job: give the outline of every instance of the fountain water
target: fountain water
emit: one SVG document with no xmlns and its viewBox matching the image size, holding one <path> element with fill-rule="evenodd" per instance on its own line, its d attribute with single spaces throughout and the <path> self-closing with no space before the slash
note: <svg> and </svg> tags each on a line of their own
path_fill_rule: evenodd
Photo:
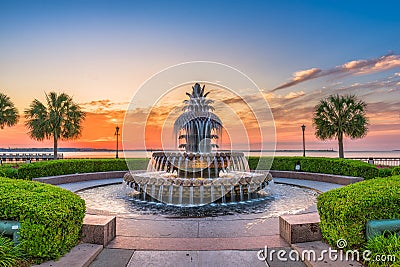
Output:
<svg viewBox="0 0 400 267">
<path fill-rule="evenodd" d="M 124 182 L 129 186 L 142 194 L 143 199 L 160 201 L 175 205 L 188 206 L 195 206 L 207 204 L 213 202 L 237 202 L 259 197 L 257 192 L 266 187 L 272 179 L 270 174 L 250 172 L 247 161 L 243 152 L 227 151 L 219 151 L 218 141 L 222 132 L 222 123 L 219 117 L 214 114 L 213 100 L 207 98 L 209 92 L 205 93 L 203 88 L 197 82 L 192 88 L 192 93 L 186 93 L 189 99 L 184 101 L 183 113 L 178 117 L 174 124 L 174 128 L 179 147 L 184 152 L 157 152 L 153 153 L 146 172 L 142 173 L 128 172 L 124 177 Z M 151 191 L 147 193 L 147 187 L 151 187 Z"/>
</svg>

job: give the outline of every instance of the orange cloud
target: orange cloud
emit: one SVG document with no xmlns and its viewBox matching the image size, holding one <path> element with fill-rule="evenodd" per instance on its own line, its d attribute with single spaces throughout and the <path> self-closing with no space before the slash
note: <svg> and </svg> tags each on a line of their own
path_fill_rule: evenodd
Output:
<svg viewBox="0 0 400 267">
<path fill-rule="evenodd" d="M 334 75 L 363 75 L 372 73 L 379 72 L 398 67 L 400 67 L 400 55 L 390 54 L 381 57 L 365 60 L 353 60 L 328 70 L 322 70 L 318 68 L 313 68 L 306 70 L 298 71 L 294 73 L 290 81 L 283 84 L 273 89 L 272 92 L 282 89 L 290 87 L 309 80 L 325 76 Z"/>
<path fill-rule="evenodd" d="M 321 74 L 322 70 L 317 68 L 313 68 L 311 69 L 298 71 L 293 74 L 293 78 L 288 82 L 281 85 L 272 90 L 272 92 L 276 91 L 277 90 L 293 86 L 304 81 L 317 78 L 321 76 Z"/>
</svg>

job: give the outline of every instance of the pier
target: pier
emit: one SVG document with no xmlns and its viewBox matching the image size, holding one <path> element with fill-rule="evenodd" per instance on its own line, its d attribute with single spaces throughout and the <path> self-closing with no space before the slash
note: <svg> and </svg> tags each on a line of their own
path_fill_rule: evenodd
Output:
<svg viewBox="0 0 400 267">
<path fill-rule="evenodd" d="M 42 161 L 53 160 L 54 158 L 54 154 L 50 153 L 2 153 L 1 152 L 0 157 L 1 162 L 7 162 L 32 161 Z M 56 155 L 58 159 L 63 159 L 63 154 L 61 153 Z"/>
<path fill-rule="evenodd" d="M 371 158 L 373 157 L 368 158 L 364 158 L 358 157 L 356 158 L 347 158 L 349 159 L 358 160 L 369 163 L 373 165 L 382 166 L 388 166 L 392 167 L 396 166 L 400 166 L 400 158 L 381 157 Z"/>
</svg>

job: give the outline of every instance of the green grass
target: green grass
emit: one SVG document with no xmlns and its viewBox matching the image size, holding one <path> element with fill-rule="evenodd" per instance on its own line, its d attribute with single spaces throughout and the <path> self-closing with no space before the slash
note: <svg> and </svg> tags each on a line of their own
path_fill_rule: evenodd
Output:
<svg viewBox="0 0 400 267">
<path fill-rule="evenodd" d="M 23 261 L 23 254 L 19 246 L 14 246 L 13 242 L 10 238 L 3 236 L 0 235 L 0 266 L 5 267 L 7 267 L 20 266 L 21 261 Z"/>
<path fill-rule="evenodd" d="M 371 261 L 364 262 L 370 266 L 400 266 L 400 237 L 394 233 L 380 235 L 368 241 L 365 247 L 366 250 L 370 250 L 371 254 L 369 257 Z"/>
</svg>

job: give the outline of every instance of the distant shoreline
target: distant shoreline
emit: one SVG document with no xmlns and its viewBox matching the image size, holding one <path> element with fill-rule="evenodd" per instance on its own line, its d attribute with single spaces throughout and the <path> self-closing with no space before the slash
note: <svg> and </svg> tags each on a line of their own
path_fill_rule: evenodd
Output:
<svg viewBox="0 0 400 267">
<path fill-rule="evenodd" d="M 26 152 L 37 153 L 42 152 L 49 153 L 53 152 L 53 148 L 0 148 L 0 153 L 11 153 Z M 115 152 L 115 149 L 106 149 L 84 148 L 59 148 L 58 151 L 59 153 L 68 152 Z M 400 152 L 400 149 L 396 149 L 394 150 L 362 150 L 356 151 L 350 150 L 345 152 L 349 153 L 349 152 L 353 153 L 362 152 Z M 149 152 L 160 151 L 163 149 L 150 149 L 146 150 L 142 149 L 136 149 L 124 150 L 120 149 L 119 151 L 132 152 Z M 320 149 L 322 150 L 314 149 L 310 149 L 305 152 L 337 153 L 337 151 L 332 149 Z M 304 150 L 298 149 L 284 149 L 280 150 L 275 150 L 275 152 L 281 152 L 283 153 L 288 152 L 292 153 L 301 152 Z M 259 150 L 256 149 L 252 150 L 247 151 L 249 152 L 274 152 L 271 150 Z M 172 150 L 166 150 L 171 152 Z"/>
</svg>

